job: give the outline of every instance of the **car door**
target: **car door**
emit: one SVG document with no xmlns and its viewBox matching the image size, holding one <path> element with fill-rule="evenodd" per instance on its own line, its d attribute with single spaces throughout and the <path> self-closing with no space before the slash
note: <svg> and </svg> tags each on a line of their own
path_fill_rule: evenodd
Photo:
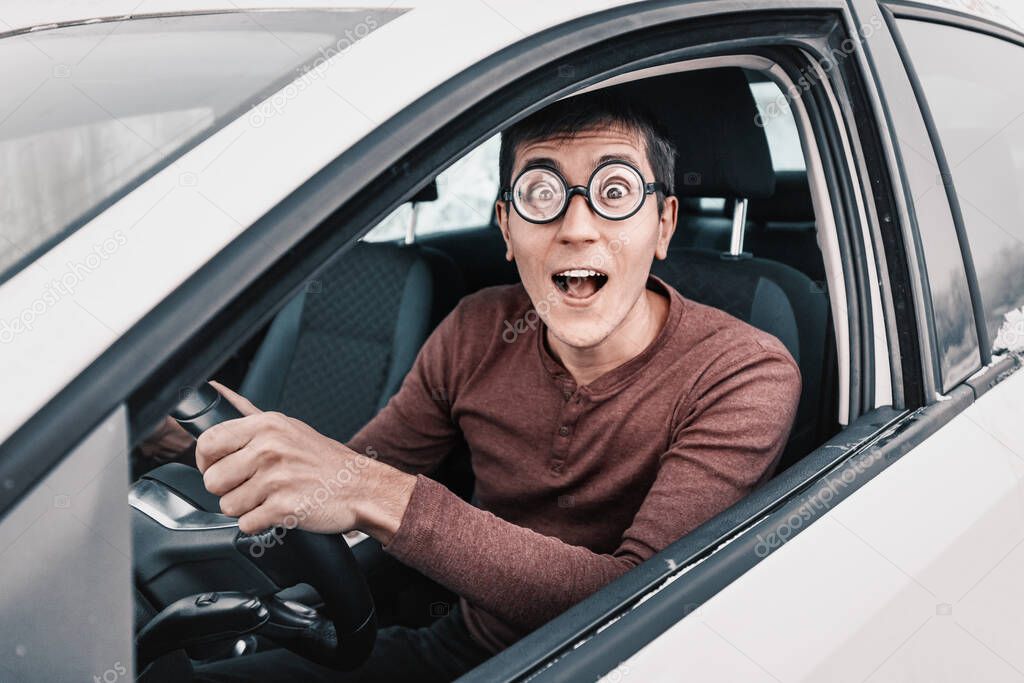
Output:
<svg viewBox="0 0 1024 683">
<path fill-rule="evenodd" d="M 1019 578 L 1024 567 L 1024 437 L 1017 424 L 1024 401 L 1024 372 L 1020 372 L 1022 282 L 1021 204 L 1016 190 L 1024 165 L 1020 93 L 1001 77 L 1024 59 L 1022 35 L 1005 21 L 948 11 L 946 2 L 927 9 L 919 3 L 891 3 L 891 10 L 867 1 L 851 3 L 852 26 L 858 28 L 879 98 L 873 114 L 892 141 L 888 160 L 902 189 L 916 254 L 887 250 L 886 259 L 903 259 L 919 272 L 920 358 L 932 392 L 922 407 L 897 419 L 883 435 L 802 495 L 670 585 L 537 677 L 542 680 L 604 672 L 603 680 L 676 680 L 683 676 L 705 681 L 1024 680 Z M 709 590 L 729 557 L 766 557 L 716 592 Z M 1009 68 L 1006 73 L 990 69 L 995 62 Z"/>
</svg>

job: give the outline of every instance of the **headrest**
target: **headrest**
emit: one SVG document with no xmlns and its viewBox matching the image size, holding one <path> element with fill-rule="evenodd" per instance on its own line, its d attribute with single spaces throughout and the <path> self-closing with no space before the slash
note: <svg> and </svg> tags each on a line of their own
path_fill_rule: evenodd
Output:
<svg viewBox="0 0 1024 683">
<path fill-rule="evenodd" d="M 799 223 L 814 222 L 815 216 L 806 171 L 782 171 L 776 175 L 775 192 L 772 197 L 753 200 L 749 203 L 747 216 L 751 220 L 757 222 L 775 221 L 776 222 Z"/>
<path fill-rule="evenodd" d="M 675 190 L 677 196 L 744 198 L 761 198 L 773 195 L 775 178 L 766 136 L 747 80 L 741 68 L 730 67 L 671 74 L 639 80 L 610 87 L 632 101 L 642 103 L 664 126 L 677 147 Z"/>
</svg>

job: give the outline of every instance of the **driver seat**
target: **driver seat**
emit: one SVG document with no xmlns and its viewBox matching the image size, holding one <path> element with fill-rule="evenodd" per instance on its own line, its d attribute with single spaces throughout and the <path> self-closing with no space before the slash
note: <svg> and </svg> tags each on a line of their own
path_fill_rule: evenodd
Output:
<svg viewBox="0 0 1024 683">
<path fill-rule="evenodd" d="M 322 434 L 345 443 L 384 406 L 400 385 L 431 330 L 455 304 L 462 293 L 461 278 L 453 261 L 438 252 L 418 245 L 361 242 L 328 263 L 306 288 L 278 313 L 256 353 L 241 386 L 241 393 L 262 409 L 280 411 L 305 422 Z"/>
</svg>

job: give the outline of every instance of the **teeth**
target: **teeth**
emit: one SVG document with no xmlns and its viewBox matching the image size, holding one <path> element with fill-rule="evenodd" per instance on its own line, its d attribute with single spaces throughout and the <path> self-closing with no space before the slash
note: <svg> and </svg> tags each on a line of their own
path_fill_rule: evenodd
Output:
<svg viewBox="0 0 1024 683">
<path fill-rule="evenodd" d="M 604 274 L 593 270 L 585 269 L 571 269 L 556 274 L 557 276 L 566 277 L 573 277 L 577 278 L 584 277 L 596 277 Z"/>
</svg>

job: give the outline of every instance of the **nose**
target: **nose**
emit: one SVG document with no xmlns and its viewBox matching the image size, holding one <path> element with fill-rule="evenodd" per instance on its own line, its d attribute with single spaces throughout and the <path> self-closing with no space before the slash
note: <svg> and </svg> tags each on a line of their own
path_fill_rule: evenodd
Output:
<svg viewBox="0 0 1024 683">
<path fill-rule="evenodd" d="M 597 241 L 601 236 L 598 223 L 602 219 L 592 211 L 583 195 L 578 194 L 571 197 L 565 213 L 560 220 L 557 239 L 564 244 L 579 243 L 589 244 Z"/>
</svg>

